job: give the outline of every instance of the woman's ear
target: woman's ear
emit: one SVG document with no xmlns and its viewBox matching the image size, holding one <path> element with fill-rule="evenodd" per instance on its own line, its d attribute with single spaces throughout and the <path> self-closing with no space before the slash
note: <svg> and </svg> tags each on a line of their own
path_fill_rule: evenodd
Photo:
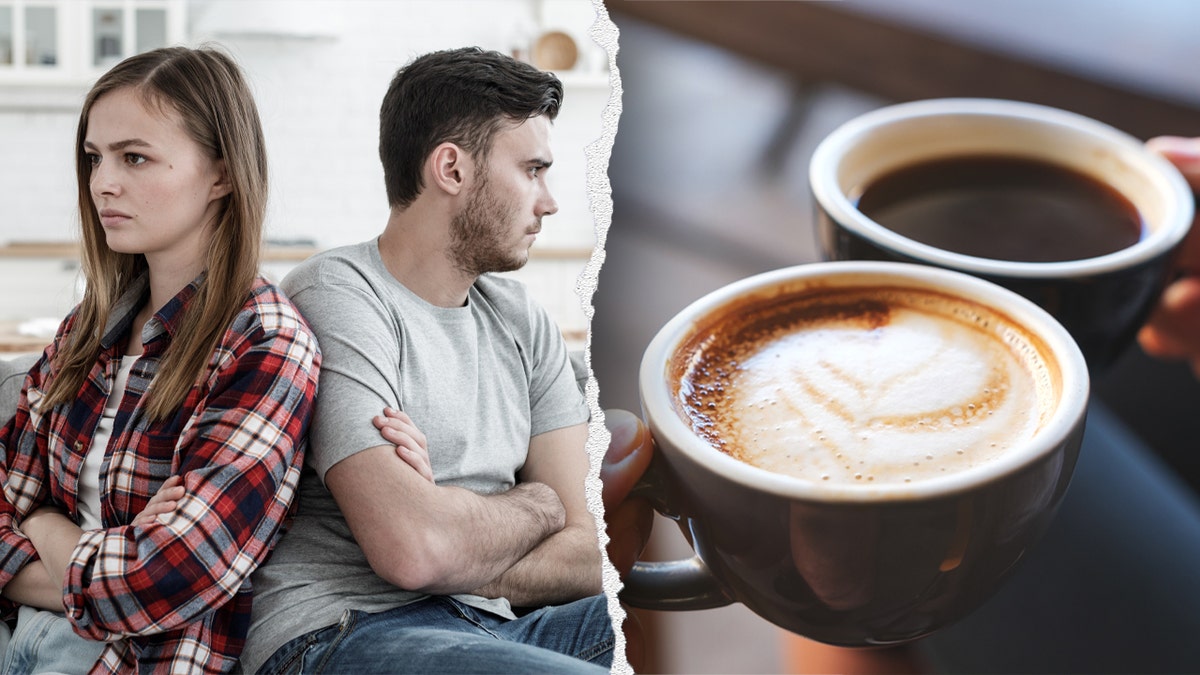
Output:
<svg viewBox="0 0 1200 675">
<path fill-rule="evenodd" d="M 450 195 L 456 195 L 460 194 L 468 180 L 472 165 L 470 155 L 454 143 L 444 142 L 436 147 L 430 155 L 427 163 L 428 169 L 431 175 L 430 179 L 431 187 L 441 190 Z"/>
<path fill-rule="evenodd" d="M 232 186 L 228 174 L 224 160 L 220 159 L 215 161 L 215 167 L 217 179 L 213 184 L 210 190 L 210 200 L 214 201 L 222 198 L 228 195 L 232 192 Z"/>
</svg>

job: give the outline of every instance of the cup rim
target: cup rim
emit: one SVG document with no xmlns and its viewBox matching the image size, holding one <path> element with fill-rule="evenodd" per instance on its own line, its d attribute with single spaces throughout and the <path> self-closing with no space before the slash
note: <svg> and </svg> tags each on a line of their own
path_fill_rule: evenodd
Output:
<svg viewBox="0 0 1200 675">
<path fill-rule="evenodd" d="M 1087 365 L 1076 343 L 1057 320 L 1027 299 L 994 283 L 959 272 L 910 263 L 866 261 L 834 261 L 786 267 L 745 278 L 715 290 L 687 306 L 662 327 L 646 349 L 639 369 L 639 387 L 643 412 L 660 452 L 677 452 L 707 470 L 746 487 L 790 499 L 825 502 L 869 504 L 887 501 L 911 501 L 948 496 L 966 491 L 1021 470 L 1058 449 L 1085 417 L 1090 385 Z M 737 298 L 782 282 L 867 276 L 866 287 L 882 282 L 924 289 L 945 290 L 1002 311 L 1038 334 L 1060 366 L 1062 391 L 1059 403 L 1041 430 L 1028 443 L 986 463 L 950 474 L 908 483 L 831 484 L 769 471 L 729 456 L 696 435 L 675 409 L 668 373 L 672 356 L 683 341 L 690 337 L 697 320 Z"/>
<path fill-rule="evenodd" d="M 1194 214 L 1192 191 L 1178 169 L 1164 158 L 1149 150 L 1136 138 L 1107 124 L 1082 115 L 1043 105 L 1011 100 L 979 98 L 942 98 L 895 104 L 872 110 L 844 123 L 823 139 L 813 153 L 809 168 L 810 187 L 818 206 L 848 230 L 914 260 L 986 276 L 1016 278 L 1055 278 L 1091 276 L 1145 263 L 1173 248 L 1188 234 Z M 901 235 L 862 214 L 839 187 L 837 175 L 840 162 L 846 151 L 861 137 L 883 127 L 908 120 L 939 116 L 988 116 L 1026 120 L 1067 128 L 1094 137 L 1143 167 L 1164 192 L 1174 197 L 1175 209 L 1168 213 L 1160 227 L 1135 244 L 1115 252 L 1091 258 L 1049 262 L 1032 262 L 997 260 L 943 250 Z"/>
</svg>

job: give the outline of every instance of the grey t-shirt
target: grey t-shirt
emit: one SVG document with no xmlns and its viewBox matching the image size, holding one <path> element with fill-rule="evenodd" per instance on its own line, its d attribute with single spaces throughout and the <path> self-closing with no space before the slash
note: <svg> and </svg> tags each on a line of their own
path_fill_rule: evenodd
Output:
<svg viewBox="0 0 1200 675">
<path fill-rule="evenodd" d="M 394 586 L 374 573 L 323 481 L 329 468 L 351 455 L 385 443 L 370 420 L 387 406 L 403 409 L 426 435 L 435 482 L 490 495 L 513 487 L 533 436 L 587 421 L 588 414 L 558 328 L 519 282 L 486 274 L 473 284 L 464 307 L 444 308 L 428 304 L 397 281 L 384 266 L 375 240 L 318 254 L 295 269 L 281 285 L 312 326 L 323 352 L 322 370 L 295 521 L 268 561 L 253 577 L 255 596 L 251 629 L 241 663 L 252 673 L 284 643 L 305 633 L 338 623 L 344 610 L 384 611 L 427 597 Z M 507 600 L 456 595 L 471 606 L 512 617 Z"/>
</svg>

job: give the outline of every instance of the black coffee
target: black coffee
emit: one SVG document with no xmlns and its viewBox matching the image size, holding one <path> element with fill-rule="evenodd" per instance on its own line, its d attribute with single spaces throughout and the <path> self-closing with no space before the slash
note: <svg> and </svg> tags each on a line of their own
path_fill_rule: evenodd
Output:
<svg viewBox="0 0 1200 675">
<path fill-rule="evenodd" d="M 1130 201 L 1106 184 L 1072 169 L 1036 160 L 1008 156 L 976 155 L 937 159 L 912 165 L 883 176 L 867 186 L 858 201 L 858 209 L 871 219 L 900 234 L 933 247 L 978 257 L 1027 262 L 1044 262 L 1087 259 L 1118 251 L 1139 241 L 1145 229 L 1140 214 Z"/>
</svg>

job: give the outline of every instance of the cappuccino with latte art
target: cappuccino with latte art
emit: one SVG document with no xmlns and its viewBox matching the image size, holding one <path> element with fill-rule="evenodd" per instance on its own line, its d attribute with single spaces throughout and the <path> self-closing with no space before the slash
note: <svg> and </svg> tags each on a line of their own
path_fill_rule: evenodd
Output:
<svg viewBox="0 0 1200 675">
<path fill-rule="evenodd" d="M 696 552 L 692 559 L 638 562 L 624 580 L 623 601 L 634 607 L 657 610 L 705 609 L 736 601 L 783 628 L 831 645 L 876 646 L 914 640 L 956 620 L 983 602 L 1041 536 L 1066 490 L 1082 438 L 1089 387 L 1087 366 L 1078 347 L 1060 324 L 1025 298 L 981 279 L 924 266 L 879 262 L 833 262 L 784 268 L 734 282 L 698 299 L 667 322 L 647 347 L 639 373 L 640 398 L 657 453 L 636 493 L 676 522 Z"/>
<path fill-rule="evenodd" d="M 987 464 L 1002 456 L 1009 449 L 1027 444 L 1054 411 L 1058 393 L 1051 359 L 1038 339 L 1003 313 L 965 299 L 930 290 L 895 287 L 816 287 L 796 292 L 740 301 L 714 314 L 679 352 L 677 405 L 695 433 L 726 454 L 767 471 L 829 484 L 885 485 L 913 483 Z"/>
</svg>

